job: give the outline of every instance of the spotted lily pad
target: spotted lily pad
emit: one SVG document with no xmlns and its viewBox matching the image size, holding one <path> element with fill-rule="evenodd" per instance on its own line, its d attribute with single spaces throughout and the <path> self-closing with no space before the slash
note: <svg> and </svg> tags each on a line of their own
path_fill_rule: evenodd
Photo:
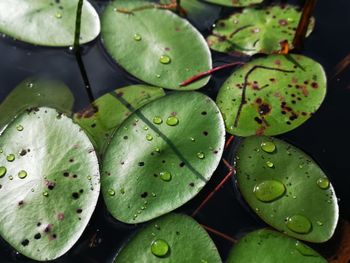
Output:
<svg viewBox="0 0 350 263">
<path fill-rule="evenodd" d="M 102 185 L 102 192 L 108 209 L 113 216 L 124 223 L 135 223 L 147 221 L 173 210 L 184 204 L 196 195 L 204 186 L 211 177 L 219 162 L 222 154 L 225 135 L 223 121 L 217 106 L 210 98 L 202 94 L 194 92 L 182 93 L 178 92 L 161 98 L 146 105 L 129 117 L 120 127 L 114 135 L 106 151 L 103 162 Z"/>
<path fill-rule="evenodd" d="M 146 262 L 150 263 L 163 262 L 203 262 L 217 263 L 221 262 L 220 256 L 215 245 L 206 232 L 196 221 L 186 215 L 176 214 L 169 214 L 151 222 L 144 228 L 137 233 L 126 245 L 117 256 L 114 263 Z"/>
<path fill-rule="evenodd" d="M 252 209 L 268 224 L 288 235 L 304 240 L 312 242 L 325 242 L 333 235 L 338 219 L 338 209 L 337 200 L 333 188 L 324 172 L 321 169 L 312 159 L 300 150 L 293 146 L 280 140 L 263 136 L 253 136 L 245 139 L 239 146 L 236 159 L 237 177 L 238 186 L 244 198 Z"/>
<path fill-rule="evenodd" d="M 233 248 L 230 253 L 227 263 L 278 263 L 282 262 L 287 263 L 294 263 L 298 262 L 303 263 L 328 263 L 324 258 L 311 248 L 297 240 L 286 236 L 277 232 L 266 229 L 261 229 L 248 234 L 241 239 Z"/>
<path fill-rule="evenodd" d="M 259 135 L 273 135 L 285 133 L 296 128 L 310 118 L 320 106 L 326 94 L 326 78 L 325 73 L 321 65 L 311 59 L 304 56 L 296 55 L 269 55 L 269 56 L 256 59 L 246 64 L 232 74 L 220 89 L 217 98 L 217 103 L 224 117 L 226 129 L 229 133 L 242 136 Z"/>
<path fill-rule="evenodd" d="M 78 0 L 61 0 L 57 1 L 53 0 L 0 0 L 0 32 L 4 33 L 16 39 L 36 45 L 51 46 L 55 46 L 60 47 L 73 45 L 74 40 L 76 13 Z M 98 15 L 96 11 L 88 1 L 84 1 L 82 13 L 81 35 L 80 44 L 89 42 L 96 38 L 100 32 L 100 24 Z"/>
<path fill-rule="evenodd" d="M 111 136 L 113 132 L 133 111 L 154 100 L 165 95 L 164 90 L 160 88 L 143 85 L 135 85 L 122 88 L 120 88 L 99 98 L 90 106 L 82 111 L 75 114 L 74 119 L 88 134 L 90 136 L 91 140 L 95 142 L 96 148 L 99 153 L 102 153 L 108 140 Z"/>
<path fill-rule="evenodd" d="M 288 42 L 290 50 L 293 48 L 292 42 L 300 19 L 301 14 L 300 10 L 293 6 L 287 5 L 276 5 L 263 8 L 245 8 L 242 13 L 238 12 L 225 19 L 218 21 L 212 33 L 207 39 L 210 48 L 216 51 L 228 53 L 232 53 L 237 52 L 252 55 L 258 53 L 273 53 L 281 50 L 281 43 Z M 312 32 L 314 25 L 314 19 L 312 19 L 307 33 L 307 37 Z"/>
<path fill-rule="evenodd" d="M 34 108 L 19 116 L 7 126 L 0 137 L 0 186 L 0 235 L 19 252 L 30 258 L 41 261 L 54 259 L 60 256 L 70 249 L 81 235 L 88 222 L 95 207 L 99 193 L 99 165 L 92 145 L 87 137 L 78 125 L 74 124 L 72 120 L 50 108 Z"/>
<path fill-rule="evenodd" d="M 192 90 L 200 88 L 208 82 L 209 76 L 184 87 L 180 87 L 181 82 L 199 73 L 210 69 L 212 65 L 210 50 L 201 34 L 186 20 L 179 17 L 171 11 L 152 8 L 152 5 L 144 1 L 133 1 L 121 0 L 111 2 L 106 8 L 102 16 L 102 36 L 104 44 L 109 54 L 123 67 L 131 74 L 140 79 L 150 84 L 170 89 Z"/>
<path fill-rule="evenodd" d="M 0 129 L 4 127 L 8 123 L 17 115 L 21 113 L 28 108 L 44 106 L 49 106 L 67 114 L 71 113 L 74 102 L 74 96 L 66 85 L 59 81 L 40 79 L 31 77 L 18 84 L 0 105 Z"/>
<path fill-rule="evenodd" d="M 263 2 L 263 0 L 203 0 L 206 2 L 215 4 L 225 6 L 242 7 L 250 6 L 253 5 L 258 4 Z"/>
<path fill-rule="evenodd" d="M 184 14 L 186 18 L 198 28 L 201 30 L 208 29 L 212 26 L 215 21 L 219 16 L 222 7 L 197 0 L 181 0 L 180 5 L 185 14 Z M 160 2 L 165 4 L 169 4 L 173 0 L 161 0 Z"/>
</svg>

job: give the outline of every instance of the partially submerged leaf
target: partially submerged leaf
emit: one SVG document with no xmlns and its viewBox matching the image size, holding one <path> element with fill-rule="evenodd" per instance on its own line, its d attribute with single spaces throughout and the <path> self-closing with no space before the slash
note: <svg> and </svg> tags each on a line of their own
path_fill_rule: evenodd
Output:
<svg viewBox="0 0 350 263">
<path fill-rule="evenodd" d="M 266 229 L 261 229 L 248 234 L 241 239 L 233 248 L 230 253 L 227 263 L 282 263 L 280 262 L 289 263 L 328 263 L 324 258 L 311 248 L 297 240 L 286 236 L 277 232 Z"/>
<path fill-rule="evenodd" d="M 0 235 L 19 252 L 30 258 L 41 261 L 55 259 L 69 250 L 75 243 L 81 235 L 87 224 L 96 205 L 99 193 L 99 166 L 93 147 L 88 138 L 78 125 L 74 124 L 72 120 L 50 108 L 36 108 L 27 111 L 10 123 L 0 136 L 0 146 L 1 150 L 0 163 Z"/>
<path fill-rule="evenodd" d="M 326 175 L 312 159 L 300 150 L 293 146 L 287 143 L 277 139 L 261 136 L 253 136 L 245 139 L 238 148 L 236 161 L 237 181 L 240 190 L 244 198 L 252 209 L 268 224 L 288 235 L 304 240 L 312 242 L 324 242 L 331 238 L 337 225 L 338 217 L 338 207 L 337 200 L 332 186 Z"/>
<path fill-rule="evenodd" d="M 216 100 L 219 107 L 224 117 L 227 132 L 240 136 L 261 135 L 275 135 L 284 133 L 294 129 L 299 126 L 312 116 L 320 106 L 324 99 L 326 92 L 326 77 L 322 66 L 313 60 L 307 57 L 299 55 L 271 55 L 253 60 L 235 71 L 221 87 Z"/>
<path fill-rule="evenodd" d="M 237 52 L 252 55 L 258 53 L 275 53 L 280 50 L 281 43 L 287 41 L 290 49 L 294 48 L 292 44 L 295 33 L 301 14 L 297 7 L 286 5 L 275 5 L 263 8 L 246 8 L 241 12 L 237 12 L 228 17 L 217 22 L 212 34 L 207 39 L 210 48 L 216 51 L 228 53 L 233 53 Z M 307 36 L 312 32 L 314 24 L 314 19 L 311 19 Z"/>
<path fill-rule="evenodd" d="M 0 129 L 4 127 L 8 123 L 17 115 L 21 113 L 28 108 L 46 106 L 54 108 L 65 113 L 71 113 L 74 102 L 74 96 L 66 85 L 59 81 L 40 79 L 31 77 L 23 81 L 17 85 L 0 105 Z"/>
<path fill-rule="evenodd" d="M 217 106 L 210 98 L 202 94 L 194 92 L 182 93 L 178 92 L 152 102 L 143 107 L 128 118 L 120 127 L 114 135 L 106 151 L 103 163 L 102 191 L 108 209 L 115 218 L 126 223 L 135 223 L 147 221 L 173 210 L 184 204 L 196 195 L 204 186 L 211 177 L 218 165 L 222 154 L 225 136 L 223 121 Z"/>
<path fill-rule="evenodd" d="M 138 232 L 126 245 L 117 256 L 114 262 L 117 263 L 144 262 L 150 263 L 157 262 L 200 262 L 221 263 L 220 256 L 215 245 L 206 232 L 197 222 L 190 217 L 178 214 L 169 214 L 151 222 L 143 229 Z"/>
<path fill-rule="evenodd" d="M 242 7 L 250 6 L 253 5 L 258 4 L 263 2 L 263 0 L 203 0 L 206 2 L 215 4 L 225 6 Z"/>
<path fill-rule="evenodd" d="M 171 11 L 153 8 L 151 3 L 143 1 L 127 1 L 113 1 L 106 8 L 102 17 L 102 36 L 104 44 L 109 54 L 124 68 L 131 74 L 143 81 L 153 85 L 169 89 L 190 90 L 198 89 L 205 85 L 208 81 L 209 77 L 205 78 L 185 87 L 180 87 L 180 83 L 184 80 L 203 71 L 209 70 L 212 66 L 211 56 L 210 51 L 203 37 L 188 21 L 179 17 Z"/>
<path fill-rule="evenodd" d="M 36 45 L 61 47 L 73 45 L 74 41 L 75 23 L 78 0 L 62 0 L 58 1 L 38 0 L 0 0 L 0 32 L 4 33 L 16 39 Z M 98 15 L 96 11 L 88 1 L 84 1 L 82 13 L 81 35 L 80 44 L 89 42 L 96 38 L 100 32 L 100 24 Z"/>
<path fill-rule="evenodd" d="M 185 17 L 191 22 L 198 28 L 201 30 L 208 29 L 212 26 L 215 21 L 219 16 L 221 9 L 221 7 L 200 1 L 201 0 L 181 0 L 180 5 L 182 9 L 185 13 Z M 172 0 L 161 0 L 161 3 L 171 3 Z"/>
<path fill-rule="evenodd" d="M 146 104 L 156 99 L 165 95 L 164 90 L 160 88 L 143 85 L 135 85 L 118 89 L 99 98 L 90 106 L 82 111 L 79 112 L 74 115 L 74 119 L 88 134 L 91 139 L 95 144 L 96 150 L 100 153 L 104 152 L 105 146 L 112 134 L 129 115 L 136 110 Z"/>
</svg>

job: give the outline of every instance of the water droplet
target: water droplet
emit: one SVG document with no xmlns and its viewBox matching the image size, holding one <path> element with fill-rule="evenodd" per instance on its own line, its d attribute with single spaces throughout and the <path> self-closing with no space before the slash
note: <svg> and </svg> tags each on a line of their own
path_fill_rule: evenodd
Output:
<svg viewBox="0 0 350 263">
<path fill-rule="evenodd" d="M 261 145 L 261 149 L 266 152 L 268 153 L 272 153 L 276 150 L 276 146 L 273 142 L 269 141 L 265 141 L 267 142 L 262 142 Z"/>
<path fill-rule="evenodd" d="M 161 124 L 163 121 L 161 117 L 157 116 L 156 115 L 153 119 L 153 123 L 156 124 Z"/>
<path fill-rule="evenodd" d="M 151 134 L 147 134 L 146 137 L 147 142 L 148 141 L 152 141 L 153 140 L 153 136 Z"/>
<path fill-rule="evenodd" d="M 18 173 L 18 177 L 21 179 L 23 179 L 27 177 L 27 172 L 23 170 L 22 170 Z"/>
<path fill-rule="evenodd" d="M 62 18 L 62 14 L 59 12 L 58 11 L 55 15 L 56 18 L 61 19 Z"/>
<path fill-rule="evenodd" d="M 33 88 L 34 86 L 35 85 L 31 82 L 27 83 L 27 85 L 28 88 Z"/>
<path fill-rule="evenodd" d="M 153 192 L 151 193 L 152 197 L 156 197 L 157 196 L 156 193 Z"/>
<path fill-rule="evenodd" d="M 0 178 L 4 177 L 7 171 L 6 167 L 2 166 L 0 168 Z"/>
<path fill-rule="evenodd" d="M 301 254 L 305 256 L 318 256 L 317 252 L 316 252 L 299 241 L 296 241 L 295 246 L 296 250 Z"/>
<path fill-rule="evenodd" d="M 89 181 L 93 179 L 92 178 L 89 174 L 89 176 L 87 176 L 87 178 Z"/>
<path fill-rule="evenodd" d="M 317 183 L 318 187 L 324 190 L 329 188 L 330 184 L 330 182 L 328 178 L 319 178 L 317 181 Z"/>
<path fill-rule="evenodd" d="M 158 257 L 162 257 L 166 256 L 169 251 L 169 247 L 168 243 L 165 240 L 159 239 L 152 241 L 151 246 L 151 250 L 152 254 L 153 254 Z"/>
<path fill-rule="evenodd" d="M 112 189 L 108 189 L 108 192 L 109 196 L 114 196 L 115 195 L 115 191 Z"/>
<path fill-rule="evenodd" d="M 195 138 L 191 137 L 190 138 L 190 139 L 193 143 L 195 140 Z"/>
<path fill-rule="evenodd" d="M 156 77 L 159 78 L 162 76 L 160 74 L 156 74 Z"/>
<path fill-rule="evenodd" d="M 121 188 L 120 191 L 121 194 L 125 194 L 125 188 Z"/>
<path fill-rule="evenodd" d="M 162 172 L 160 172 L 160 178 L 164 181 L 168 182 L 171 181 L 172 177 L 171 173 L 166 171 Z"/>
<path fill-rule="evenodd" d="M 294 216 L 287 218 L 286 223 L 287 227 L 292 231 L 296 233 L 303 234 L 309 233 L 312 227 L 312 224 L 309 219 L 304 216 L 300 215 L 294 215 Z"/>
<path fill-rule="evenodd" d="M 204 159 L 205 158 L 205 154 L 203 152 L 199 152 L 198 151 L 197 156 L 199 159 Z"/>
<path fill-rule="evenodd" d="M 158 230 L 160 230 L 160 226 L 157 224 L 155 224 L 154 227 Z"/>
<path fill-rule="evenodd" d="M 323 222 L 319 221 L 318 221 L 315 223 L 319 226 L 323 226 Z"/>
<path fill-rule="evenodd" d="M 7 178 L 9 178 L 9 180 L 13 180 L 13 176 L 11 175 Z"/>
<path fill-rule="evenodd" d="M 49 194 L 46 190 L 44 193 L 43 191 L 43 196 L 46 197 L 48 197 Z"/>
<path fill-rule="evenodd" d="M 155 148 L 155 152 L 159 153 L 160 152 L 160 148 L 156 147 L 158 148 Z"/>
<path fill-rule="evenodd" d="M 136 41 L 141 41 L 142 40 L 142 36 L 141 35 L 136 33 L 136 35 L 135 33 L 133 39 Z"/>
<path fill-rule="evenodd" d="M 176 126 L 179 122 L 178 118 L 174 116 L 169 116 L 166 121 L 167 125 L 172 126 Z"/>
<path fill-rule="evenodd" d="M 272 168 L 274 167 L 274 165 L 271 161 L 267 161 L 266 164 L 267 167 Z"/>
<path fill-rule="evenodd" d="M 275 200 L 279 198 L 285 194 L 286 189 L 284 184 L 278 181 L 274 180 L 267 180 L 257 184 L 254 188 L 254 193 L 257 199 L 264 202 L 270 202 Z"/>
<path fill-rule="evenodd" d="M 15 155 L 13 154 L 9 154 L 9 156 L 8 154 L 6 158 L 8 162 L 13 162 L 15 159 Z"/>
<path fill-rule="evenodd" d="M 149 129 L 146 125 L 143 129 L 147 131 Z"/>
<path fill-rule="evenodd" d="M 17 125 L 16 127 L 17 131 L 23 131 L 24 127 L 21 125 Z"/>
<path fill-rule="evenodd" d="M 159 63 L 165 64 L 169 64 L 171 61 L 170 57 L 165 55 L 162 55 L 159 60 L 161 62 Z"/>
</svg>

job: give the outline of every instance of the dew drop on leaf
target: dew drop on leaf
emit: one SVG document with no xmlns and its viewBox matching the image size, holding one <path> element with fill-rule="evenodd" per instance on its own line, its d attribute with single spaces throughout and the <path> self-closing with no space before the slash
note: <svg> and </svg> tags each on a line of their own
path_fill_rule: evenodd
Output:
<svg viewBox="0 0 350 263">
<path fill-rule="evenodd" d="M 27 172 L 23 170 L 22 170 L 18 173 L 18 177 L 21 179 L 23 179 L 27 177 Z"/>
<path fill-rule="evenodd" d="M 324 190 L 329 188 L 330 184 L 330 183 L 328 178 L 319 178 L 317 181 L 317 183 L 318 187 Z"/>
<path fill-rule="evenodd" d="M 168 116 L 166 123 L 168 124 L 166 125 L 172 126 L 176 126 L 179 122 L 178 118 L 174 116 L 170 116 L 169 118 Z"/>
<path fill-rule="evenodd" d="M 9 154 L 10 155 L 7 155 L 6 159 L 8 160 L 6 161 L 13 162 L 15 159 L 15 155 L 13 154 Z"/>
<path fill-rule="evenodd" d="M 164 171 L 160 173 L 160 176 L 161 180 L 168 182 L 171 181 L 172 177 L 171 173 L 166 171 Z"/>
<path fill-rule="evenodd" d="M 161 124 L 163 121 L 161 117 L 157 116 L 156 115 L 153 119 L 153 123 L 156 124 Z"/>
<path fill-rule="evenodd" d="M 7 168 L 3 166 L 1 166 L 0 169 L 0 178 L 4 177 L 7 171 Z"/>
<path fill-rule="evenodd" d="M 265 141 L 267 142 L 262 142 L 261 145 L 261 149 L 266 152 L 269 153 L 273 153 L 276 149 L 276 147 L 274 143 L 269 141 Z"/>
<path fill-rule="evenodd" d="M 136 41 L 141 41 L 142 40 L 142 36 L 141 35 L 136 33 L 136 35 L 135 33 L 133 39 Z"/>
<path fill-rule="evenodd" d="M 309 233 L 312 227 L 312 224 L 309 219 L 304 216 L 300 215 L 295 215 L 286 219 L 286 224 L 288 228 L 292 231 L 296 233 L 303 234 L 305 234 Z"/>
<path fill-rule="evenodd" d="M 285 186 L 282 182 L 275 180 L 267 180 L 257 184 L 254 188 L 254 193 L 257 199 L 263 202 L 270 202 L 275 200 L 283 196 L 286 190 Z"/>
<path fill-rule="evenodd" d="M 165 64 L 169 64 L 171 62 L 171 58 L 169 56 L 163 55 L 162 55 L 159 60 L 161 62 L 159 63 Z"/>
<path fill-rule="evenodd" d="M 162 257 L 166 256 L 169 251 L 170 248 L 168 244 L 165 240 L 159 239 L 155 240 L 151 243 L 151 250 L 152 254 L 158 257 Z"/>
</svg>

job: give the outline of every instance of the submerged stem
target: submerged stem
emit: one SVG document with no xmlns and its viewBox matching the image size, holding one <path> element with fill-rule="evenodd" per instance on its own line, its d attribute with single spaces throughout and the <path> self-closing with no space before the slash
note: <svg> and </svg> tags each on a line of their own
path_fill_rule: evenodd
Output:
<svg viewBox="0 0 350 263">
<path fill-rule="evenodd" d="M 79 0 L 77 7 L 76 18 L 75 29 L 74 42 L 73 49 L 75 54 L 76 60 L 78 64 L 82 79 L 83 79 L 86 92 L 91 103 L 95 100 L 93 95 L 88 77 L 82 58 L 80 50 L 80 38 L 81 24 L 82 10 L 84 1 L 83 0 Z"/>
</svg>

